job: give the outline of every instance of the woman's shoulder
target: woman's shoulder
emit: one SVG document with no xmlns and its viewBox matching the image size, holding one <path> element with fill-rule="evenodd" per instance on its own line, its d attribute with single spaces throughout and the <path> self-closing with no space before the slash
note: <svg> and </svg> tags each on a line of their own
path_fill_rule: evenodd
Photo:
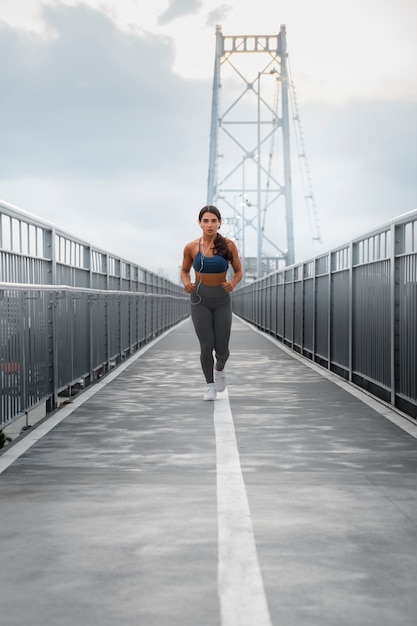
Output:
<svg viewBox="0 0 417 626">
<path fill-rule="evenodd" d="M 229 249 L 229 250 L 233 251 L 236 250 L 236 245 L 233 240 L 226 237 L 224 238 L 226 243 L 226 244 Z"/>
<path fill-rule="evenodd" d="M 184 251 L 189 252 L 193 252 L 198 245 L 199 241 L 199 238 L 196 239 L 189 242 L 185 245 Z"/>
</svg>

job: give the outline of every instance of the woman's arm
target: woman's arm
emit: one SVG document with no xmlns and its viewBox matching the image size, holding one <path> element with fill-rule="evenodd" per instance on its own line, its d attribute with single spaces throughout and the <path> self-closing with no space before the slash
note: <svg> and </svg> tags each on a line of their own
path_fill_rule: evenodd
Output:
<svg viewBox="0 0 417 626">
<path fill-rule="evenodd" d="M 243 276 L 242 266 L 237 247 L 233 241 L 228 240 L 228 247 L 233 256 L 231 264 L 234 272 L 231 281 L 227 281 L 221 286 L 228 291 L 232 291 L 235 287 L 241 280 Z"/>
<path fill-rule="evenodd" d="M 190 272 L 192 265 L 193 261 L 192 252 L 192 243 L 188 243 L 184 249 L 183 260 L 180 275 L 181 280 L 184 286 L 184 290 L 188 293 L 191 293 L 195 288 L 195 284 L 191 282 Z"/>
</svg>

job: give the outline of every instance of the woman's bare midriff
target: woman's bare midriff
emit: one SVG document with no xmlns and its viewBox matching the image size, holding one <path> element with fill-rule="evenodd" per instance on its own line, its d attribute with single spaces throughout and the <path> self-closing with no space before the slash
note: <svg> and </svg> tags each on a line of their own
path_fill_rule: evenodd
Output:
<svg viewBox="0 0 417 626">
<path fill-rule="evenodd" d="M 213 287 L 220 286 L 226 279 L 226 272 L 213 274 L 214 273 L 207 274 L 205 273 L 195 272 L 196 280 L 196 284 L 200 283 L 204 285 Z"/>
</svg>

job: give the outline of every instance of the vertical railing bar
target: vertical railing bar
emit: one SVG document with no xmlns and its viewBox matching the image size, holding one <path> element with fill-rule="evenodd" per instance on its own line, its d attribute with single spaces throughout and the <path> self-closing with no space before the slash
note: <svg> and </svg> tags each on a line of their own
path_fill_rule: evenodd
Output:
<svg viewBox="0 0 417 626">
<path fill-rule="evenodd" d="M 332 254 L 333 253 L 329 252 L 328 257 L 328 305 L 327 309 L 328 313 L 327 328 L 327 369 L 331 370 L 332 341 L 331 335 L 332 323 Z"/>
<path fill-rule="evenodd" d="M 348 348 L 349 352 L 348 357 L 348 371 L 349 369 L 348 377 L 350 382 L 352 382 L 353 376 L 353 340 L 354 336 L 353 329 L 353 309 L 354 303 L 353 299 L 354 291 L 354 274 L 353 270 L 354 262 L 354 246 L 353 242 L 350 242 L 349 249 L 349 263 L 348 267 L 349 275 L 349 301 L 348 324 L 349 339 Z"/>
<path fill-rule="evenodd" d="M 390 267 L 390 370 L 391 380 L 390 387 L 391 403 L 394 407 L 396 404 L 396 352 L 397 348 L 396 331 L 397 324 L 396 321 L 396 280 L 397 276 L 396 265 L 396 255 L 400 250 L 400 241 L 397 242 L 397 233 L 403 237 L 404 226 L 400 225 L 396 227 L 395 223 L 392 223 L 391 228 L 391 244 Z"/>
</svg>

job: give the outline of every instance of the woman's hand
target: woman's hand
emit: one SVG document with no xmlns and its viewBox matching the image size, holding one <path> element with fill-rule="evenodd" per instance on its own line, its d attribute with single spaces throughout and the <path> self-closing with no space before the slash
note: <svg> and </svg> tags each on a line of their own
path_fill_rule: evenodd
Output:
<svg viewBox="0 0 417 626">
<path fill-rule="evenodd" d="M 234 287 L 233 283 L 229 281 L 226 281 L 221 284 L 221 285 L 224 290 L 230 293 L 231 292 L 233 291 Z"/>
<path fill-rule="evenodd" d="M 196 289 L 196 287 L 194 283 L 188 282 L 184 284 L 184 289 L 186 293 L 190 293 Z"/>
</svg>

